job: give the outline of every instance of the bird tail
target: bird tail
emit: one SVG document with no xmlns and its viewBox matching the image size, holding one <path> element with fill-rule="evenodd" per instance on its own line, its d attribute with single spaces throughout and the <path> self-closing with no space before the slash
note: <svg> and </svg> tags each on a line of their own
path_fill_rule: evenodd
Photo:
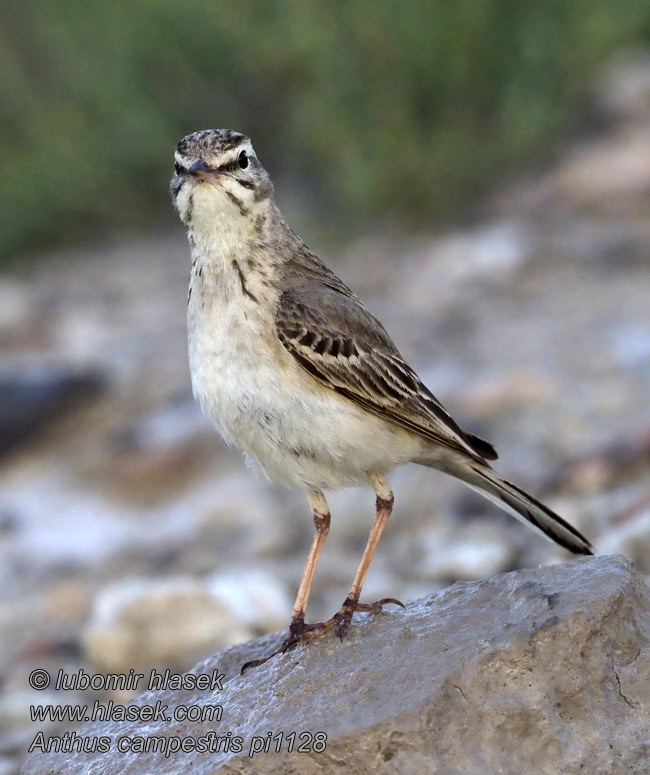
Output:
<svg viewBox="0 0 650 775">
<path fill-rule="evenodd" d="M 522 522 L 526 523 L 551 540 L 575 553 L 590 555 L 594 552 L 592 545 L 580 532 L 542 503 L 515 485 L 501 478 L 488 466 L 472 459 L 465 458 L 461 460 L 456 459 L 453 464 L 444 465 L 444 470 L 465 483 L 470 487 Z"/>
</svg>

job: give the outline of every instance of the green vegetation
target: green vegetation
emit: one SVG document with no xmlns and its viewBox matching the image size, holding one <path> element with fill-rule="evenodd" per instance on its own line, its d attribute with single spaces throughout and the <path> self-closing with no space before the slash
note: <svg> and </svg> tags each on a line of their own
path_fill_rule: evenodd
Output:
<svg viewBox="0 0 650 775">
<path fill-rule="evenodd" d="M 5 0 L 0 39 L 0 138 L 5 149 L 1 206 L 0 253 L 5 255 L 91 236 L 99 229 L 143 227 L 169 216 L 166 190 L 175 140 L 189 131 L 210 126 L 232 126 L 248 133 L 277 182 L 286 177 L 348 230 L 380 218 L 404 227 L 453 217 L 516 165 L 536 165 L 572 127 L 599 64 L 613 48 L 644 43 L 650 38 L 650 7 L 646 0 L 552 0 L 542 2 L 514 0 L 118 0 Z"/>
</svg>

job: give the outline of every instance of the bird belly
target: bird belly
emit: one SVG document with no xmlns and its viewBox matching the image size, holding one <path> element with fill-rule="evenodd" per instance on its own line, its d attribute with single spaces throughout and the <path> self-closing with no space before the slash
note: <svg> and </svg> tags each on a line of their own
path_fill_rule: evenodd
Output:
<svg viewBox="0 0 650 775">
<path fill-rule="evenodd" d="M 226 312 L 209 326 L 209 336 L 203 336 L 200 325 L 190 326 L 189 351 L 193 390 L 205 413 L 214 421 L 225 440 L 237 446 L 270 477 L 294 486 L 309 488 L 334 489 L 366 482 L 369 472 L 384 472 L 417 456 L 422 447 L 419 438 L 363 410 L 348 399 L 323 386 L 298 366 L 276 338 L 255 327 L 255 322 L 250 319 L 244 324 L 239 313 L 234 327 Z"/>
</svg>

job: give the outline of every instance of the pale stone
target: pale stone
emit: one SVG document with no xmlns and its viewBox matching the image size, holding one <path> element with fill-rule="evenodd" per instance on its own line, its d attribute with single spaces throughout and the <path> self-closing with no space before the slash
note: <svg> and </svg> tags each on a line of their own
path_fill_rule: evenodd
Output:
<svg viewBox="0 0 650 775">
<path fill-rule="evenodd" d="M 241 773 L 317 773 L 469 775 L 552 774 L 628 775 L 650 772 L 650 590 L 626 557 L 615 556 L 580 559 L 563 564 L 501 575 L 480 581 L 459 583 L 395 612 L 359 617 L 342 645 L 332 634 L 240 675 L 241 663 L 269 652 L 281 636 L 268 636 L 230 649 L 196 666 L 192 673 L 224 672 L 223 690 L 147 692 L 134 700 L 139 704 L 167 702 L 170 715 L 179 705 L 214 703 L 224 707 L 220 722 L 104 722 L 83 726 L 77 734 L 112 736 L 112 748 L 106 755 L 33 753 L 23 769 L 23 775 L 132 774 L 140 773 L 210 775 Z M 243 737 L 243 753 L 118 753 L 115 743 L 120 736 L 199 737 L 211 732 Z M 294 732 L 328 735 L 324 752 L 249 754 L 252 739 Z"/>
<path fill-rule="evenodd" d="M 132 667 L 137 673 L 161 666 L 186 669 L 198 658 L 214 650 L 250 638 L 252 631 L 238 616 L 230 605 L 213 594 L 208 584 L 192 578 L 179 577 L 162 580 L 152 579 L 131 581 L 115 584 L 104 591 L 96 602 L 92 618 L 84 634 L 84 644 L 88 658 L 92 665 L 101 670 L 127 673 Z"/>
</svg>

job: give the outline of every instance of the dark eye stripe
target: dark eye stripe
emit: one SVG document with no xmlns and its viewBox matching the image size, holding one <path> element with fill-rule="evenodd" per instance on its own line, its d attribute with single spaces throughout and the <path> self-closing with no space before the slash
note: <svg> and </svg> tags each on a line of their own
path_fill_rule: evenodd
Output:
<svg viewBox="0 0 650 775">
<path fill-rule="evenodd" d="M 255 184 L 248 180 L 239 178 L 238 174 L 241 170 L 241 169 L 237 158 L 229 162 L 221 165 L 215 168 L 216 171 L 223 172 L 232 173 L 239 184 L 246 189 L 255 190 Z M 180 176 L 188 174 L 187 168 L 183 167 L 180 163 L 176 162 L 174 166 L 176 174 Z M 252 166 L 254 162 L 252 157 L 248 157 L 249 166 Z"/>
</svg>

